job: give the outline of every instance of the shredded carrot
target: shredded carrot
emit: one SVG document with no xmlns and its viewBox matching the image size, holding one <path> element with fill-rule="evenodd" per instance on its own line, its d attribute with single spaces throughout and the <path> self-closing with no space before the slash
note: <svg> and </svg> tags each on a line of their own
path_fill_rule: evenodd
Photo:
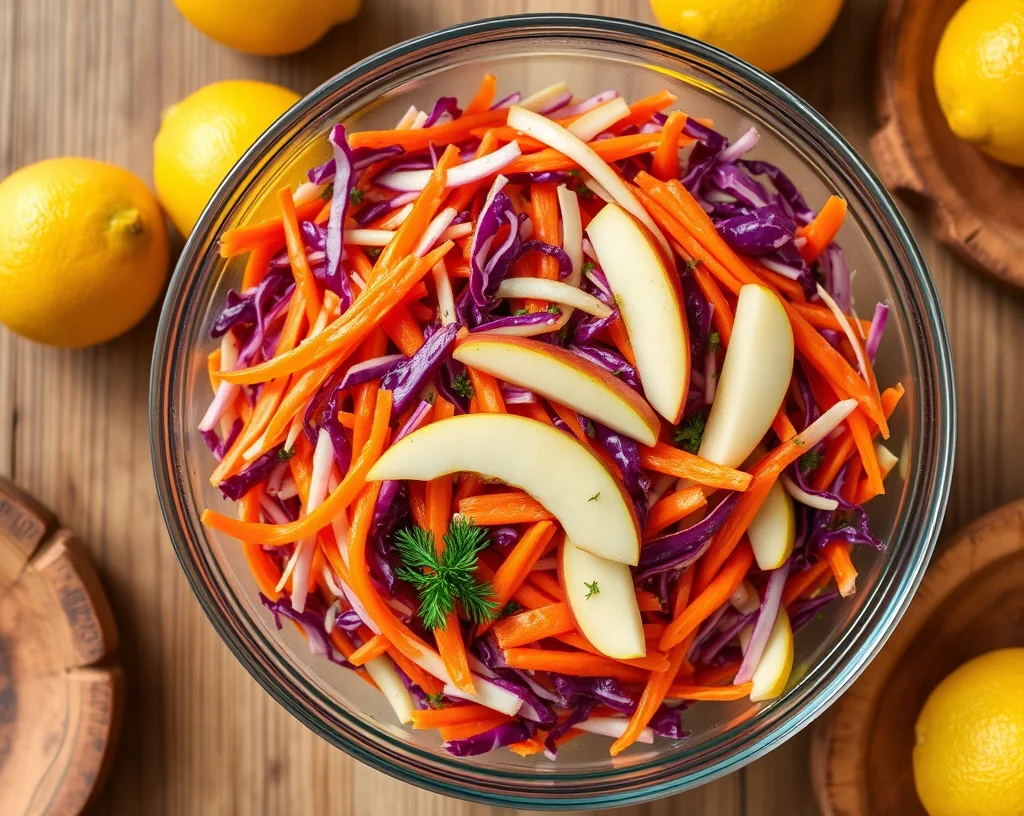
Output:
<svg viewBox="0 0 1024 816">
<path fill-rule="evenodd" d="M 751 475 L 741 471 L 718 465 L 693 454 L 672 447 L 660 441 L 652 447 L 640 446 L 641 467 L 690 480 L 711 487 L 740 491 L 746 491 L 751 483 Z"/>
<path fill-rule="evenodd" d="M 726 662 L 720 666 L 706 670 L 694 676 L 693 683 L 705 686 L 723 686 L 729 684 L 735 676 L 740 666 L 740 660 Z"/>
<path fill-rule="evenodd" d="M 644 534 L 646 538 L 651 538 L 669 526 L 676 523 L 707 504 L 703 490 L 699 487 L 693 486 L 676 491 L 659 500 L 650 509 Z"/>
<path fill-rule="evenodd" d="M 299 228 L 296 211 L 290 188 L 284 188 L 278 193 L 278 198 L 290 264 L 297 288 L 302 292 L 307 315 L 310 325 L 315 323 L 320 311 L 321 303 L 319 292 L 307 259 L 304 244 Z"/>
<path fill-rule="evenodd" d="M 425 150 L 432 144 L 438 147 L 445 146 L 462 141 L 470 136 L 475 128 L 490 127 L 504 124 L 508 114 L 507 108 L 478 114 L 464 115 L 450 122 L 428 128 L 405 130 L 366 131 L 354 133 L 349 137 L 349 145 L 353 148 L 365 147 L 376 148 L 398 145 L 408 151 Z"/>
<path fill-rule="evenodd" d="M 463 473 L 458 477 L 458 481 L 455 487 L 454 501 L 457 506 L 461 506 L 462 502 L 478 495 L 482 493 L 484 488 L 483 480 L 475 474 L 467 473 Z"/>
<path fill-rule="evenodd" d="M 521 612 L 496 621 L 493 626 L 493 631 L 500 648 L 510 648 L 527 645 L 549 637 L 570 632 L 575 628 L 572 615 L 567 604 L 559 603 Z"/>
<path fill-rule="evenodd" d="M 748 541 L 744 540 L 727 557 L 713 579 L 702 590 L 695 585 L 697 595 L 691 604 L 670 623 L 660 642 L 661 649 L 669 649 L 681 642 L 688 635 L 696 631 L 697 627 L 725 603 L 742 582 L 753 562 L 753 552 Z"/>
<path fill-rule="evenodd" d="M 513 721 L 512 717 L 502 715 L 492 711 L 489 718 L 476 721 L 441 727 L 438 731 L 443 741 L 449 741 L 469 738 L 487 732 L 499 726 Z"/>
<path fill-rule="evenodd" d="M 661 134 L 661 139 L 652 161 L 652 174 L 663 181 L 678 178 L 679 174 L 678 143 L 687 119 L 685 113 L 674 111 L 668 115 Z"/>
<path fill-rule="evenodd" d="M 607 333 L 619 352 L 631 365 L 636 366 L 636 358 L 623 321 L 619 319 L 610 323 L 607 329 Z"/>
<path fill-rule="evenodd" d="M 496 493 L 471 497 L 458 502 L 458 512 L 479 526 L 493 526 L 536 522 L 554 518 L 541 504 L 527 494 L 520 491 L 514 492 Z"/>
<path fill-rule="evenodd" d="M 393 275 L 385 276 L 371 283 L 361 297 L 356 300 L 349 309 L 323 331 L 300 346 L 253 367 L 223 373 L 223 378 L 231 382 L 252 384 L 301 370 L 315 364 L 341 349 L 360 341 L 379 325 L 381 318 L 454 246 L 450 240 L 422 258 L 408 257 L 396 266 Z"/>
<path fill-rule="evenodd" d="M 660 134 L 639 134 L 635 135 L 619 136 L 590 142 L 589 146 L 604 162 L 612 162 L 647 153 L 657 148 L 661 140 Z M 515 159 L 502 170 L 502 174 L 570 170 L 577 167 L 577 163 L 552 147 L 533 153 L 523 155 Z M 692 141 L 687 139 L 681 146 Z"/>
<path fill-rule="evenodd" d="M 586 652 L 564 651 L 528 648 L 513 648 L 504 650 L 504 655 L 507 663 L 512 668 L 540 671 L 548 671 L 577 676 L 611 677 L 627 682 L 643 682 L 647 679 L 644 670 L 632 667 L 606 657 Z"/>
<path fill-rule="evenodd" d="M 830 566 L 826 559 L 820 559 L 806 570 L 792 573 L 789 577 L 783 591 L 782 604 L 787 607 L 796 600 L 805 595 L 810 587 L 814 586 L 821 577 L 829 572 Z"/>
<path fill-rule="evenodd" d="M 463 116 L 470 116 L 487 112 L 490 108 L 495 96 L 497 83 L 496 77 L 489 73 L 484 75 L 480 85 L 476 93 L 463 112 Z"/>
<path fill-rule="evenodd" d="M 630 105 L 630 114 L 617 122 L 609 129 L 615 133 L 621 133 L 631 127 L 638 127 L 648 122 L 655 114 L 674 103 L 677 97 L 669 91 L 663 90 L 648 97 L 638 100 Z"/>
<path fill-rule="evenodd" d="M 641 612 L 659 612 L 663 611 L 661 603 L 658 598 L 654 593 L 644 590 L 637 590 L 636 595 L 638 606 Z"/>
<path fill-rule="evenodd" d="M 520 539 L 499 568 L 492 579 L 492 598 L 500 610 L 512 599 L 514 593 L 522 584 L 544 552 L 555 532 L 555 525 L 550 521 L 539 521 L 533 525 Z M 478 628 L 478 635 L 486 632 L 491 624 L 481 624 Z"/>
<path fill-rule="evenodd" d="M 278 546 L 301 540 L 314 534 L 321 528 L 329 525 L 332 519 L 342 512 L 354 501 L 366 482 L 366 475 L 382 452 L 388 429 L 390 407 L 390 392 L 381 392 L 389 395 L 388 399 L 378 399 L 369 440 L 338 487 L 313 511 L 295 521 L 282 524 L 266 524 L 239 521 L 209 509 L 203 512 L 202 521 L 207 526 L 241 539 L 270 546 Z M 288 460 L 301 493 L 307 491 L 311 466 L 303 452 L 309 449 L 311 443 L 301 434 L 296 441 L 296 453 Z"/>
<path fill-rule="evenodd" d="M 285 234 L 283 221 L 279 216 L 255 225 L 236 228 L 226 231 L 220 240 L 220 252 L 222 257 L 231 257 L 260 249 L 267 253 L 268 260 L 273 253 L 285 246 Z M 297 221 L 304 221 L 313 218 L 324 205 L 319 199 L 295 206 Z"/>
<path fill-rule="evenodd" d="M 664 671 L 652 673 L 647 680 L 641 697 L 625 731 L 612 745 L 610 751 L 613 756 L 617 755 L 634 743 L 648 724 L 662 703 L 685 658 L 689 643 L 682 641 L 668 651 L 668 666 Z M 687 607 L 692 590 L 693 570 L 688 570 L 680 576 L 674 593 L 673 606 L 673 613 L 680 616 Z"/>
<path fill-rule="evenodd" d="M 800 244 L 798 248 L 805 261 L 812 262 L 817 259 L 834 240 L 845 219 L 847 207 L 845 200 L 832 195 L 811 223 L 798 227 L 796 234 L 798 239 L 804 239 L 804 243 Z"/>
<path fill-rule="evenodd" d="M 543 751 L 545 747 L 544 743 L 540 737 L 536 736 L 523 741 L 512 744 L 508 746 L 510 750 L 520 756 L 525 757 L 534 755 Z"/>
<path fill-rule="evenodd" d="M 220 346 L 208 355 L 207 362 L 207 370 L 212 392 L 216 393 L 220 383 L 219 373 L 221 368 L 222 352 Z"/>
<path fill-rule="evenodd" d="M 748 697 L 753 689 L 753 681 L 730 686 L 702 686 L 675 684 L 670 687 L 666 697 L 672 699 L 695 701 L 731 701 L 740 700 Z"/>
<path fill-rule="evenodd" d="M 478 704 L 468 703 L 448 706 L 441 709 L 429 709 L 412 711 L 412 724 L 414 729 L 432 729 L 495 718 L 496 712 Z"/>
<path fill-rule="evenodd" d="M 253 248 L 249 255 L 243 275 L 241 287 L 243 292 L 259 285 L 265 278 L 269 270 L 269 264 L 272 257 L 272 251 L 266 246 L 261 245 Z"/>
<path fill-rule="evenodd" d="M 276 588 L 281 576 L 281 569 L 277 564 L 263 549 L 260 545 L 243 539 L 242 548 L 249 567 L 261 592 L 273 601 L 279 600 L 281 594 Z M 264 488 L 260 484 L 239 499 L 238 513 L 240 522 L 253 523 L 259 520 L 259 504 Z"/>
<path fill-rule="evenodd" d="M 714 306 L 712 320 L 721 340 L 722 345 L 727 348 L 731 339 L 731 334 L 735 320 L 732 307 L 713 278 L 702 266 L 698 264 L 693 271 L 693 278 L 709 303 Z"/>
<path fill-rule="evenodd" d="M 452 192 L 447 205 L 460 213 L 466 210 L 475 195 L 484 186 L 485 178 L 471 183 L 463 185 Z M 489 129 L 484 134 L 474 155 L 474 159 L 483 157 L 495 151 L 498 143 L 493 133 Z M 452 273 L 458 275 L 457 270 Z"/>
<path fill-rule="evenodd" d="M 822 556 L 831 569 L 841 596 L 847 597 L 855 593 L 856 586 L 856 579 L 858 574 L 850 558 L 850 544 L 843 542 L 835 542 L 825 546 L 822 551 Z"/>
<path fill-rule="evenodd" d="M 531 571 L 529 574 L 529 581 L 546 594 L 556 600 L 560 601 L 564 600 L 564 593 L 558 581 L 551 574 L 541 571 Z"/>
<path fill-rule="evenodd" d="M 384 654 L 389 644 L 387 640 L 381 636 L 377 635 L 369 640 L 356 650 L 348 659 L 353 665 L 360 666 Z"/>
<path fill-rule="evenodd" d="M 467 366 L 468 373 L 481 410 L 486 413 L 506 413 L 506 407 L 497 381 L 492 375 Z"/>
<path fill-rule="evenodd" d="M 549 401 L 551 407 L 562 421 L 566 424 L 575 436 L 585 445 L 589 446 L 589 438 L 576 412 L 556 402 Z"/>
</svg>

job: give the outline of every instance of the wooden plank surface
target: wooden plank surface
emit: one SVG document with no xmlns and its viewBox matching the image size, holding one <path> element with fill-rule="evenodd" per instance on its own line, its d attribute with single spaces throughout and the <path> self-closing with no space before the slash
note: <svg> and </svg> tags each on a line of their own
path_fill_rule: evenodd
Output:
<svg viewBox="0 0 1024 816">
<path fill-rule="evenodd" d="M 162 524 L 152 482 L 147 431 L 147 379 L 156 315 L 131 334 L 97 349 L 69 352 L 35 346 L 0 331 L 0 472 L 34 493 L 82 536 L 96 560 L 118 617 L 129 692 L 120 756 L 96 811 L 100 814 L 416 814 L 482 815 L 489 810 L 430 795 L 362 767 L 314 736 L 272 702 L 238 664 L 207 623 L 181 574 Z M 151 182 L 151 145 L 162 109 L 208 81 L 245 76 L 275 81 L 305 92 L 355 60 L 398 40 L 474 17 L 528 11 L 577 11 L 650 20 L 647 2 L 637 0 L 371 0 L 357 22 L 337 31 L 305 54 L 272 61 L 239 55 L 208 40 L 185 23 L 169 0 L 0 0 L 0 177 L 31 161 L 69 153 L 117 161 Z M 1024 492 L 1024 469 L 1018 464 L 1024 436 L 1013 406 L 1024 403 L 1024 372 L 1017 361 L 1024 342 L 1024 300 L 972 274 L 928 236 L 925 221 L 904 204 L 937 281 L 952 334 L 959 379 L 959 454 L 946 531 Z M 875 125 L 872 103 L 874 43 L 882 0 L 849 0 L 833 35 L 816 54 L 781 78 L 825 114 L 862 151 Z M 803 734 L 757 764 L 695 792 L 623 813 L 731 816 L 800 816 L 815 813 L 807 773 L 808 739 Z"/>
</svg>

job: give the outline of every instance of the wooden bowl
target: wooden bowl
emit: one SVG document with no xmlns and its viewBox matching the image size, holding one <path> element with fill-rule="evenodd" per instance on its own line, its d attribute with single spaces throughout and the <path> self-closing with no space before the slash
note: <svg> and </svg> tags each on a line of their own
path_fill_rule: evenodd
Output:
<svg viewBox="0 0 1024 816">
<path fill-rule="evenodd" d="M 119 730 L 124 684 L 122 669 L 110 660 L 118 640 L 113 616 L 85 547 L 68 531 L 59 529 L 53 514 L 0 477 L 0 813 L 4 816 L 71 815 L 80 813 L 92 800 L 108 770 Z"/>
<path fill-rule="evenodd" d="M 1024 646 L 1024 501 L 1018 501 L 993 512 L 958 533 L 930 566 L 909 609 L 886 645 L 858 680 L 815 727 L 811 757 L 813 782 L 821 811 L 828 816 L 927 816 L 916 795 L 911 771 L 915 721 L 928 695 L 940 681 L 965 661 L 994 649 Z"/>
<path fill-rule="evenodd" d="M 880 177 L 890 189 L 922 195 L 930 210 L 932 229 L 940 240 L 998 280 L 1024 289 L 1024 170 L 997 162 L 952 134 L 939 107 L 932 79 L 934 58 L 944 28 L 963 0 L 889 0 L 879 41 L 876 105 L 881 127 L 870 143 Z"/>
</svg>

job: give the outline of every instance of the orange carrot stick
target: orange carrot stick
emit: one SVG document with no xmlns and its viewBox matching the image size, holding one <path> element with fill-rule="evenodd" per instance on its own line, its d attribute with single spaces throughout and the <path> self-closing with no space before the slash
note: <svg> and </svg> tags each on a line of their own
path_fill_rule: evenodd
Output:
<svg viewBox="0 0 1024 816">
<path fill-rule="evenodd" d="M 388 395 L 387 399 L 379 399 L 375 410 L 370 438 L 340 484 L 316 509 L 295 521 L 282 524 L 264 524 L 233 519 L 210 509 L 205 510 L 202 516 L 203 524 L 240 539 L 269 546 L 278 546 L 297 541 L 315 534 L 320 528 L 325 527 L 351 504 L 364 486 L 367 474 L 382 452 L 388 429 L 390 406 L 390 392 L 381 392 Z M 308 492 L 308 466 L 299 448 L 309 448 L 309 441 L 301 434 L 296 441 L 296 453 L 289 461 L 300 492 Z"/>
<path fill-rule="evenodd" d="M 542 571 L 531 571 L 529 574 L 529 582 L 536 586 L 540 590 L 554 599 L 560 601 L 564 600 L 564 594 L 561 586 L 554 576 L 549 573 Z"/>
<path fill-rule="evenodd" d="M 695 701 L 731 701 L 740 700 L 748 697 L 753 688 L 753 681 L 744 684 L 728 686 L 703 686 L 675 684 L 670 687 L 666 697 L 672 699 Z"/>
<path fill-rule="evenodd" d="M 721 569 L 703 590 L 698 590 L 698 594 L 691 604 L 670 623 L 660 642 L 661 649 L 670 649 L 696 630 L 698 626 L 726 602 L 745 577 L 753 562 L 753 552 L 748 541 L 744 541 L 734 549 L 722 565 Z"/>
<path fill-rule="evenodd" d="M 648 679 L 641 697 L 625 731 L 611 746 L 610 753 L 615 756 L 635 742 L 661 705 L 684 660 L 689 643 L 685 640 L 668 651 L 668 666 L 665 671 L 652 673 Z M 673 601 L 673 614 L 680 615 L 687 606 L 692 589 L 693 571 L 688 569 L 679 579 L 676 586 Z"/>
<path fill-rule="evenodd" d="M 707 300 L 714 306 L 713 321 L 723 346 L 728 347 L 734 322 L 733 309 L 712 276 L 699 265 L 693 269 L 693 276 L 695 281 Z"/>
<path fill-rule="evenodd" d="M 534 524 L 519 540 L 492 578 L 493 598 L 499 610 L 505 606 L 533 568 L 546 549 L 555 532 L 555 525 L 550 521 L 541 521 Z M 490 623 L 483 623 L 477 628 L 478 635 L 486 632 L 490 628 Z"/>
<path fill-rule="evenodd" d="M 641 446 L 640 451 L 641 466 L 647 469 L 687 479 L 711 487 L 740 491 L 747 490 L 751 482 L 750 474 L 730 468 L 718 465 L 693 454 L 677 449 L 659 441 L 653 447 Z"/>
<path fill-rule="evenodd" d="M 453 191 L 447 205 L 454 209 L 459 213 L 467 209 L 474 196 L 484 185 L 486 178 L 460 186 Z M 488 130 L 484 134 L 480 144 L 474 154 L 474 159 L 480 158 L 497 150 L 498 142 L 492 131 Z"/>
<path fill-rule="evenodd" d="M 518 613 L 497 621 L 492 627 L 499 646 L 504 649 L 527 645 L 546 638 L 573 631 L 575 627 L 572 616 L 567 604 L 559 603 Z"/>
<path fill-rule="evenodd" d="M 547 671 L 576 676 L 608 676 L 627 682 L 644 682 L 647 676 L 644 671 L 600 655 L 583 652 L 545 650 L 530 648 L 512 648 L 504 651 L 506 661 L 510 667 L 537 671 Z"/>
<path fill-rule="evenodd" d="M 281 594 L 276 588 L 281 576 L 281 569 L 259 544 L 243 541 L 242 546 L 248 565 L 260 591 L 274 602 L 279 599 Z M 259 502 L 263 489 L 263 485 L 258 485 L 240 498 L 238 505 L 239 520 L 243 522 L 259 522 Z"/>
<path fill-rule="evenodd" d="M 533 522 L 546 520 L 554 518 L 541 504 L 527 494 L 520 491 L 482 495 L 464 499 L 458 503 L 458 512 L 478 525 L 485 526 L 492 526 Z"/>
<path fill-rule="evenodd" d="M 639 134 L 615 137 L 592 142 L 588 144 L 600 158 L 607 162 L 619 161 L 634 156 L 649 153 L 657 148 L 661 140 L 660 134 Z M 514 160 L 502 170 L 502 174 L 567 170 L 577 167 L 577 163 L 552 147 L 533 153 L 522 155 Z"/>
<path fill-rule="evenodd" d="M 556 402 L 548 401 L 552 408 L 559 417 L 569 428 L 576 437 L 585 445 L 589 446 L 589 438 L 576 412 Z"/>
<path fill-rule="evenodd" d="M 365 131 L 352 134 L 349 138 L 349 143 L 352 148 L 362 147 L 375 148 L 397 145 L 401 146 L 407 151 L 426 150 L 431 143 L 439 147 L 462 141 L 470 136 L 474 128 L 491 127 L 504 124 L 508 114 L 507 108 L 470 115 L 464 115 L 453 121 L 428 128 L 422 128 L 415 130 L 405 130 Z"/>
<path fill-rule="evenodd" d="M 441 709 L 429 709 L 412 711 L 412 728 L 417 729 L 432 729 L 495 718 L 496 714 L 494 710 L 472 703 L 447 706 Z"/>
<path fill-rule="evenodd" d="M 641 612 L 659 612 L 663 611 L 662 605 L 657 596 L 651 592 L 644 590 L 636 590 L 637 603 Z"/>
<path fill-rule="evenodd" d="M 610 324 L 606 330 L 610 338 L 622 356 L 632 365 L 636 366 L 636 358 L 624 324 L 622 320 L 615 320 Z"/>
<path fill-rule="evenodd" d="M 847 207 L 846 201 L 832 194 L 812 223 L 798 227 L 796 234 L 798 238 L 802 238 L 806 241 L 798 248 L 802 256 L 807 262 L 812 262 L 817 259 L 834 240 L 845 219 Z"/>
<path fill-rule="evenodd" d="M 361 666 L 370 661 L 386 653 L 389 643 L 386 638 L 376 635 L 371 638 L 348 657 L 349 662 L 356 666 Z"/>
<path fill-rule="evenodd" d="M 484 733 L 513 720 L 512 718 L 492 711 L 489 718 L 440 728 L 439 733 L 443 741 L 466 739 Z"/>
<path fill-rule="evenodd" d="M 803 571 L 792 573 L 787 580 L 783 593 L 782 601 L 783 605 L 788 607 L 796 600 L 805 595 L 809 588 L 817 584 L 818 580 L 831 569 L 826 559 L 819 559 L 815 564 Z"/>
<path fill-rule="evenodd" d="M 476 93 L 463 112 L 463 116 L 470 116 L 487 112 L 490 108 L 493 102 L 496 91 L 496 77 L 489 73 L 484 75 L 480 85 Z"/>
<path fill-rule="evenodd" d="M 290 188 L 286 187 L 279 192 L 278 197 L 289 260 L 298 291 L 302 292 L 308 321 L 311 326 L 315 323 L 320 311 L 321 303 L 320 295 L 306 256 L 305 248 L 299 228 L 296 211 Z"/>
<path fill-rule="evenodd" d="M 269 264 L 273 253 L 267 246 L 258 246 L 251 251 L 244 270 L 241 287 L 242 291 L 258 286 L 265 278 L 269 270 Z"/>
<path fill-rule="evenodd" d="M 638 100 L 630 105 L 630 114 L 617 122 L 609 129 L 614 133 L 621 133 L 630 127 L 643 125 L 656 113 L 673 104 L 678 97 L 666 90 L 662 90 L 648 97 Z"/>
<path fill-rule="evenodd" d="M 491 375 L 467 366 L 467 370 L 477 399 L 482 412 L 489 413 L 506 413 L 506 407 L 497 380 Z"/>
<path fill-rule="evenodd" d="M 661 133 L 661 139 L 652 161 L 652 174 L 656 177 L 665 181 L 679 177 L 678 143 L 687 119 L 686 115 L 679 111 L 673 111 L 668 116 Z"/>
<path fill-rule="evenodd" d="M 408 257 L 397 265 L 393 273 L 371 283 L 361 297 L 356 300 L 349 309 L 323 331 L 300 346 L 253 367 L 222 373 L 222 379 L 242 384 L 252 384 L 301 370 L 317 363 L 343 348 L 361 340 L 380 324 L 381 320 L 405 295 L 454 245 L 450 240 L 422 258 Z"/>
<path fill-rule="evenodd" d="M 230 257 L 259 249 L 271 255 L 285 246 L 285 234 L 283 221 L 279 216 L 258 224 L 235 228 L 224 232 L 220 242 L 220 252 L 222 257 Z M 313 218 L 323 207 L 323 201 L 317 199 L 295 206 L 297 220 L 304 221 Z"/>
<path fill-rule="evenodd" d="M 706 498 L 702 489 L 696 485 L 671 493 L 654 504 L 650 510 L 644 535 L 646 539 L 652 537 L 669 526 L 678 522 L 690 514 L 701 508 L 706 506 Z"/>
</svg>

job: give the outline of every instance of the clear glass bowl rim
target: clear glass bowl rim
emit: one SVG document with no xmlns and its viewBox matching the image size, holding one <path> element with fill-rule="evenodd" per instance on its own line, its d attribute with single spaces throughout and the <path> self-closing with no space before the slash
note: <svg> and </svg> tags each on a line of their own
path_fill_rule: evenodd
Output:
<svg viewBox="0 0 1024 816">
<path fill-rule="evenodd" d="M 349 67 L 307 95 L 262 135 L 221 184 L 194 228 L 176 267 L 162 311 L 155 342 L 150 385 L 150 440 L 157 490 L 165 522 L 181 566 L 206 615 L 235 656 L 272 697 L 319 736 L 377 770 L 432 791 L 495 806 L 561 810 L 628 805 L 664 797 L 710 781 L 739 768 L 782 743 L 812 721 L 853 682 L 888 638 L 913 596 L 935 544 L 949 492 L 954 451 L 956 408 L 951 351 L 938 297 L 918 247 L 887 191 L 843 137 L 817 112 L 776 80 L 713 46 L 643 23 L 590 15 L 564 14 L 507 15 L 458 25 L 395 44 Z M 919 301 L 910 305 L 929 353 L 923 357 L 929 381 L 921 386 L 935 406 L 930 422 L 916 422 L 928 452 L 920 458 L 926 472 L 910 475 L 911 485 L 909 511 L 896 524 L 896 534 L 915 540 L 906 570 L 883 608 L 874 610 L 870 628 L 851 643 L 844 637 L 845 652 L 831 666 L 814 668 L 822 676 L 785 719 L 750 734 L 731 734 L 750 725 L 750 721 L 726 733 L 707 761 L 679 776 L 656 759 L 641 765 L 586 774 L 545 775 L 545 779 L 568 789 L 526 790 L 535 774 L 498 771 L 438 756 L 398 742 L 382 732 L 359 739 L 326 726 L 313 707 L 296 699 L 268 665 L 254 654 L 237 622 L 226 617 L 197 556 L 203 534 L 187 521 L 170 442 L 175 407 L 168 400 L 177 364 L 174 346 L 180 300 L 195 278 L 197 264 L 209 243 L 211 230 L 236 187 L 314 110 L 362 74 L 408 64 L 418 53 L 443 45 L 451 51 L 466 43 L 494 42 L 511 33 L 521 36 L 598 37 L 623 41 L 638 49 L 670 49 L 712 64 L 733 74 L 801 117 L 838 157 L 843 169 L 872 196 L 884 216 L 887 235 L 905 255 L 911 267 L 908 282 Z"/>
</svg>

